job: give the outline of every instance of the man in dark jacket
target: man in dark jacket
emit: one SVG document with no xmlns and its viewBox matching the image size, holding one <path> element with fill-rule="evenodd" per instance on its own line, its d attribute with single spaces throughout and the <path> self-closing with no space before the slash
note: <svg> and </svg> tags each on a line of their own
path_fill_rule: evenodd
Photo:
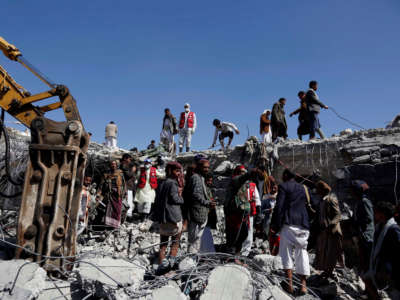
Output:
<svg viewBox="0 0 400 300">
<path fill-rule="evenodd" d="M 310 81 L 309 86 L 309 90 L 307 91 L 306 98 L 307 107 L 309 112 L 310 128 L 310 139 L 315 139 L 315 131 L 319 134 L 321 139 L 325 138 L 323 133 L 320 128 L 320 124 L 318 114 L 319 116 L 320 108 L 328 109 L 328 106 L 327 106 L 320 101 L 318 96 L 316 92 L 318 87 L 318 85 L 317 81 Z"/>
<path fill-rule="evenodd" d="M 374 207 L 374 217 L 376 225 L 374 237 L 374 241 L 371 253 L 369 270 L 366 277 L 367 279 L 367 290 L 371 299 L 379 299 L 377 290 L 385 289 L 391 299 L 400 299 L 400 260 L 399 256 L 400 250 L 400 227 L 393 218 L 395 210 L 394 206 L 388 202 L 378 202 Z"/>
<path fill-rule="evenodd" d="M 289 293 L 293 294 L 293 286 L 292 282 L 293 270 L 293 260 L 292 256 L 294 248 L 295 256 L 295 260 L 296 272 L 299 276 L 301 280 L 301 288 L 300 293 L 304 295 L 307 291 L 306 284 L 306 276 L 310 275 L 309 256 L 308 257 L 307 247 L 310 227 L 307 206 L 309 202 L 309 193 L 306 187 L 298 183 L 294 180 L 295 176 L 290 170 L 285 169 L 282 177 L 283 183 L 278 186 L 278 194 L 274 211 L 272 216 L 271 229 L 271 233 L 280 233 L 280 241 L 279 254 L 282 259 L 282 264 L 288 279 L 288 283 L 283 283 L 283 288 Z"/>
<path fill-rule="evenodd" d="M 310 134 L 310 127 L 309 114 L 306 101 L 306 95 L 304 91 L 299 91 L 298 96 L 300 100 L 300 107 L 296 110 L 291 113 L 290 116 L 291 117 L 294 115 L 299 114 L 298 118 L 299 122 L 299 125 L 297 131 L 298 136 L 300 140 L 302 140 L 302 136 L 305 135 Z"/>
<path fill-rule="evenodd" d="M 174 135 L 178 133 L 177 128 L 177 122 L 175 117 L 171 113 L 169 108 L 165 108 L 165 113 L 162 124 L 162 130 L 160 136 L 160 143 L 165 146 L 164 147 L 166 151 L 172 154 L 175 154 L 175 150 Z"/>
<path fill-rule="evenodd" d="M 288 135 L 287 134 L 287 124 L 285 114 L 284 107 L 286 103 L 286 99 L 284 98 L 280 98 L 278 102 L 273 105 L 272 113 L 271 118 L 272 136 L 272 140 L 274 141 L 279 137 L 283 137 L 281 138 L 286 139 Z"/>
<path fill-rule="evenodd" d="M 200 249 L 202 235 L 207 223 L 209 208 L 212 204 L 208 194 L 205 182 L 205 177 L 209 171 L 210 164 L 208 160 L 203 159 L 198 162 L 196 168 L 195 173 L 191 176 L 188 189 L 190 197 L 190 201 L 188 204 L 188 217 L 189 221 L 188 228 L 188 240 L 189 244 L 188 249 L 188 253 L 197 253 Z"/>
<path fill-rule="evenodd" d="M 155 201 L 155 207 L 153 217 L 153 221 L 160 223 L 160 242 L 161 242 L 159 254 L 159 263 L 162 269 L 173 267 L 178 252 L 180 239 L 182 231 L 182 216 L 181 207 L 184 202 L 179 192 L 178 181 L 182 168 L 180 164 L 175 162 L 169 162 L 166 168 L 167 179 L 158 187 L 157 194 Z M 169 259 L 166 259 L 166 251 L 168 244 L 169 238 L 170 236 L 172 241 Z"/>
</svg>

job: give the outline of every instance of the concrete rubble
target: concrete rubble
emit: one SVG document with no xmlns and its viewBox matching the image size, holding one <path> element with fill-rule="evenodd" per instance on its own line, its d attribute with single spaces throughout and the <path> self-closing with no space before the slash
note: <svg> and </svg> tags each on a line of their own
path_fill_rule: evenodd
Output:
<svg viewBox="0 0 400 300">
<path fill-rule="evenodd" d="M 187 233 L 183 233 L 177 268 L 162 276 L 155 276 L 159 238 L 157 225 L 148 220 L 140 222 L 134 218 L 129 222 L 124 222 L 119 231 L 97 232 L 94 227 L 79 237 L 78 255 L 74 263 L 74 269 L 63 279 L 50 279 L 38 265 L 33 263 L 24 265 L 25 261 L 10 260 L 14 249 L 4 242 L 0 242 L 0 286 L 0 299 L 121 299 L 177 299 L 181 300 L 190 299 L 291 299 L 280 287 L 279 283 L 284 275 L 280 259 L 269 254 L 268 242 L 255 238 L 251 255 L 253 259 L 246 260 L 247 268 L 229 263 L 229 258 L 219 253 L 212 256 L 208 254 L 186 255 Z M 275 178 L 279 178 L 284 168 L 288 166 L 304 176 L 319 174 L 332 186 L 342 201 L 343 215 L 351 214 L 348 186 L 351 179 L 364 179 L 371 187 L 372 195 L 379 195 L 393 201 L 400 195 L 400 185 L 395 183 L 400 147 L 400 128 L 357 131 L 346 130 L 339 135 L 320 141 L 304 142 L 296 140 L 282 141 L 265 150 L 254 138 L 250 138 L 246 143 L 227 151 L 196 151 L 179 155 L 176 159 L 185 166 L 193 162 L 194 156 L 200 153 L 208 157 L 214 172 L 214 192 L 219 204 L 217 208 L 218 221 L 217 230 L 212 230 L 214 241 L 217 246 L 224 243 L 224 227 L 223 204 L 232 171 L 237 164 L 244 164 L 248 167 L 254 167 L 267 156 L 272 158 L 270 167 Z M 352 252 L 346 253 L 346 267 L 336 270 L 337 279 L 319 283 L 314 268 L 308 282 L 310 294 L 296 299 L 357 299 L 364 286 L 351 268 Z M 10 128 L 10 161 L 13 177 L 22 179 L 27 159 L 29 137 Z M 18 196 L 14 198 L 0 198 L 1 213 L 0 218 L 2 229 L 1 238 L 13 244 L 19 200 Z M 107 161 L 111 158 L 118 158 L 127 151 L 123 149 L 113 152 L 99 144 L 91 142 L 88 154 L 88 167 L 97 177 L 105 170 Z M 148 157 L 154 160 L 161 157 L 165 162 L 172 159 L 159 148 L 133 155 L 139 163 Z M 20 188 L 0 180 L 1 192 L 11 195 L 18 192 Z M 5 158 L 0 161 L 0 177 L 5 175 Z M 21 267 L 14 289 L 12 284 Z M 4 151 L 4 144 L 0 141 L 0 151 Z"/>
</svg>

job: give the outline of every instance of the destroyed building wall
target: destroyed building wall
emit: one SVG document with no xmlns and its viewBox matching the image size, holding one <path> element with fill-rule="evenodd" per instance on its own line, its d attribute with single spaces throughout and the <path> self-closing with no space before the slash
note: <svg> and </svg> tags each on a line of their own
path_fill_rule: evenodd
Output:
<svg viewBox="0 0 400 300">
<path fill-rule="evenodd" d="M 282 141 L 267 149 L 267 155 L 271 164 L 273 176 L 279 180 L 285 167 L 289 167 L 299 174 L 304 175 L 310 175 L 315 171 L 334 188 L 340 199 L 346 201 L 349 197 L 348 189 L 352 179 L 363 179 L 371 186 L 371 194 L 374 199 L 381 199 L 395 203 L 400 191 L 400 184 L 396 184 L 399 176 L 398 163 L 400 148 L 400 127 L 390 129 L 374 129 L 335 136 L 328 139 L 303 142 L 296 140 Z M 252 137 L 244 144 L 227 151 L 205 150 L 179 154 L 176 159 L 185 166 L 192 164 L 196 155 L 201 154 L 209 158 L 214 175 L 214 180 L 216 197 L 221 203 L 226 195 L 226 190 L 234 167 L 239 164 L 243 164 L 250 168 L 259 164 L 263 157 L 263 151 L 256 138 Z M 11 176 L 16 180 L 22 181 L 28 157 L 28 149 L 30 138 L 26 133 L 9 128 Z M 116 152 L 111 151 L 101 144 L 91 142 L 87 153 L 88 157 L 87 172 L 96 177 L 100 176 L 107 169 L 109 159 L 121 158 L 122 154 L 128 152 L 122 149 Z M 4 137 L 0 142 L 0 150 L 2 154 L 0 162 L 0 191 L 8 196 L 20 192 L 22 186 L 16 186 L 7 181 L 5 169 L 5 148 Z M 172 159 L 159 148 L 151 151 L 145 151 L 139 154 L 130 152 L 138 163 L 148 157 L 155 159 L 160 156 L 167 161 Z M 20 197 L 8 198 L 0 197 L 0 206 L 5 209 L 18 209 Z"/>
</svg>

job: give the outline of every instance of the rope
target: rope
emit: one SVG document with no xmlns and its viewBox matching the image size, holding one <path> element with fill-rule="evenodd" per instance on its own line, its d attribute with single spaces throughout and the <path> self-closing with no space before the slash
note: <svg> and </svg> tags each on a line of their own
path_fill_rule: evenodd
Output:
<svg viewBox="0 0 400 300">
<path fill-rule="evenodd" d="M 332 110 L 333 113 L 339 118 L 347 122 L 352 125 L 361 129 L 366 130 L 363 126 L 359 125 L 358 124 L 351 121 L 345 118 L 338 113 L 334 108 L 330 106 L 329 109 Z"/>
</svg>

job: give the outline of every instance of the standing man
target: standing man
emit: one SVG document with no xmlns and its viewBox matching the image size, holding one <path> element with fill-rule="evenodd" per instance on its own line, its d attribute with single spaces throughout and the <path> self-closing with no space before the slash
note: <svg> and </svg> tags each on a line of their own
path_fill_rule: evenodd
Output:
<svg viewBox="0 0 400 300">
<path fill-rule="evenodd" d="M 219 131 L 220 132 L 219 136 L 219 140 L 221 145 L 222 150 L 224 150 L 225 149 L 224 144 L 224 140 L 227 136 L 229 139 L 227 147 L 228 148 L 229 148 L 233 139 L 235 130 L 236 134 L 241 134 L 235 124 L 227 122 L 222 122 L 218 119 L 214 119 L 212 124 L 216 127 L 213 142 L 211 148 L 215 147 L 216 142 L 218 135 Z"/>
<path fill-rule="evenodd" d="M 197 122 L 195 113 L 190 110 L 190 105 L 191 104 L 187 103 L 183 106 L 185 111 L 181 113 L 179 125 L 180 132 L 179 130 L 180 137 L 179 142 L 179 152 L 183 151 L 184 144 L 186 143 L 186 152 L 189 152 L 191 143 L 192 135 L 195 131 L 197 126 Z"/>
<path fill-rule="evenodd" d="M 284 98 L 280 98 L 278 102 L 273 105 L 271 121 L 272 133 L 272 140 L 274 141 L 279 137 L 283 137 L 281 138 L 286 139 L 288 135 L 287 134 L 287 124 L 285 114 L 284 107 L 286 103 L 286 99 Z"/>
<path fill-rule="evenodd" d="M 310 276 L 310 271 L 309 258 L 307 250 L 310 224 L 307 208 L 307 203 L 309 203 L 309 194 L 308 190 L 305 186 L 300 184 L 295 181 L 295 175 L 289 169 L 285 169 L 282 177 L 283 183 L 278 186 L 278 194 L 274 211 L 272 216 L 271 229 L 272 234 L 280 233 L 280 241 L 279 254 L 282 260 L 282 264 L 289 282 L 282 282 L 282 286 L 288 293 L 293 294 L 293 283 L 292 279 L 293 273 L 293 258 L 292 256 L 294 248 L 296 272 L 299 276 L 301 281 L 301 285 L 300 294 L 304 294 L 307 292 L 306 283 L 306 276 Z"/>
<path fill-rule="evenodd" d="M 263 112 L 263 113 L 260 117 L 260 126 L 261 142 L 265 144 L 264 145 L 270 144 L 272 142 L 272 138 L 271 121 L 270 119 L 271 115 L 271 110 L 268 109 Z"/>
<path fill-rule="evenodd" d="M 294 115 L 299 114 L 298 121 L 299 119 L 299 125 L 297 131 L 298 136 L 301 141 L 302 139 L 302 135 L 305 135 L 310 134 L 310 125 L 309 114 L 306 101 L 306 95 L 304 91 L 299 91 L 298 96 L 300 100 L 300 107 L 296 110 L 291 113 L 290 116 L 291 117 Z"/>
<path fill-rule="evenodd" d="M 158 186 L 158 182 L 156 168 L 152 166 L 151 160 L 147 159 L 144 162 L 144 166 L 141 171 L 137 186 L 137 189 L 134 201 L 137 203 L 137 208 L 138 212 L 142 217 L 144 219 L 149 215 L 151 211 L 151 207 L 154 202 L 156 195 L 156 190 Z"/>
<path fill-rule="evenodd" d="M 117 125 L 113 122 L 115 121 L 110 121 L 110 123 L 106 125 L 105 132 L 106 146 L 112 149 L 118 148 L 117 147 L 117 138 L 118 130 Z"/>
<path fill-rule="evenodd" d="M 184 201 L 179 190 L 179 178 L 181 175 L 182 166 L 176 162 L 169 162 L 166 167 L 166 179 L 159 187 L 156 198 L 153 219 L 160 224 L 160 239 L 159 262 L 160 266 L 158 272 L 163 273 L 162 271 L 174 266 L 179 247 L 182 230 L 182 215 L 181 206 L 183 205 Z M 170 255 L 167 257 L 166 253 L 169 240 L 171 240 Z"/>
<path fill-rule="evenodd" d="M 136 165 L 132 163 L 132 157 L 129 153 L 124 153 L 122 157 L 120 165 L 120 169 L 122 170 L 126 184 L 127 192 L 127 217 L 132 217 L 132 213 L 134 208 L 133 199 L 133 198 L 135 194 L 136 185 L 135 187 L 136 177 Z"/>
<path fill-rule="evenodd" d="M 315 131 L 319 134 L 321 139 L 324 139 L 325 137 L 323 133 L 320 128 L 320 124 L 318 116 L 320 112 L 320 108 L 328 109 L 328 106 L 327 106 L 320 101 L 318 96 L 316 92 L 318 87 L 318 85 L 317 81 L 310 81 L 309 84 L 309 90 L 308 90 L 305 98 L 306 98 L 307 107 L 309 112 L 310 132 L 310 140 L 315 139 Z"/>
<path fill-rule="evenodd" d="M 207 191 L 205 180 L 205 177 L 209 171 L 210 165 L 209 161 L 203 159 L 198 162 L 194 173 L 191 177 L 189 183 L 189 189 L 191 197 L 190 202 L 188 205 L 188 215 L 189 219 L 188 230 L 188 240 L 189 244 L 188 249 L 188 253 L 198 253 L 200 249 L 202 235 L 207 224 L 209 209 L 211 205 L 211 200 Z"/>
<path fill-rule="evenodd" d="M 176 118 L 171 113 L 169 107 L 164 110 L 165 114 L 163 119 L 162 130 L 160 136 L 160 142 L 163 144 L 166 151 L 172 154 L 174 154 L 176 149 L 173 148 L 175 148 L 174 141 L 174 135 L 178 133 L 177 124 Z"/>
<path fill-rule="evenodd" d="M 118 170 L 118 164 L 116 160 L 110 161 L 110 172 L 105 174 L 104 175 L 100 183 L 100 187 L 99 191 L 103 197 L 103 204 L 106 205 L 105 221 L 105 225 L 111 227 L 115 228 L 119 228 L 121 222 L 122 208 L 122 198 L 124 197 L 126 188 L 123 173 L 119 168 Z"/>
</svg>

